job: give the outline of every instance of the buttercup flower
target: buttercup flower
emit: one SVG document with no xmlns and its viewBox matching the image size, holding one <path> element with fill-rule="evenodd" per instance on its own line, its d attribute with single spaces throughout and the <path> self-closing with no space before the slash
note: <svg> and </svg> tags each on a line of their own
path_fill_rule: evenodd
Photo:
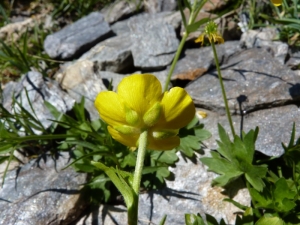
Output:
<svg viewBox="0 0 300 225">
<path fill-rule="evenodd" d="M 282 0 L 271 0 L 272 3 L 276 6 L 280 6 L 282 4 Z"/>
<path fill-rule="evenodd" d="M 162 93 L 162 88 L 160 82 L 154 75 L 148 74 L 134 74 L 123 79 L 120 83 L 117 89 L 117 93 L 112 91 L 105 91 L 98 94 L 95 101 L 95 105 L 101 117 L 108 125 L 108 130 L 114 139 L 127 146 L 132 147 L 138 146 L 138 140 L 141 132 L 148 130 L 148 139 L 147 148 L 157 150 L 168 150 L 172 149 L 180 144 L 180 139 L 177 135 L 179 130 L 190 122 L 195 115 L 195 108 L 191 98 L 184 89 L 177 87 L 172 88 L 169 92 Z"/>
<path fill-rule="evenodd" d="M 220 44 L 224 43 L 224 40 L 220 34 L 218 33 L 217 28 L 217 24 L 215 22 L 211 21 L 209 22 L 208 22 L 203 33 L 194 41 L 197 43 L 204 43 L 204 38 L 206 37 L 208 38 L 210 43 L 214 42 L 214 43 L 216 42 Z"/>
</svg>

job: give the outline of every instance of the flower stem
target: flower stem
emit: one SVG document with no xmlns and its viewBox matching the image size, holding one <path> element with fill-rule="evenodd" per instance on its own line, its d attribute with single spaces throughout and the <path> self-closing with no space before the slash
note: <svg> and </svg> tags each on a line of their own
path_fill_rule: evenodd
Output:
<svg viewBox="0 0 300 225">
<path fill-rule="evenodd" d="M 138 207 L 139 195 L 140 185 L 144 163 L 145 155 L 146 155 L 148 130 L 145 130 L 140 134 L 138 151 L 136 165 L 133 179 L 133 183 L 132 185 L 134 193 L 135 193 L 133 206 L 128 209 L 128 225 L 137 225 L 138 221 Z"/>
<path fill-rule="evenodd" d="M 225 88 L 224 86 L 222 77 L 218 60 L 218 58 L 214 42 L 212 41 L 211 40 L 211 44 L 213 51 L 215 62 L 218 74 L 218 76 L 222 92 L 223 99 L 225 106 L 227 116 L 230 126 L 233 137 L 235 136 L 235 131 L 234 129 L 232 120 L 228 104 L 227 99 Z"/>
<path fill-rule="evenodd" d="M 168 91 L 168 89 L 171 78 L 172 75 L 178 60 L 181 53 L 186 40 L 189 34 L 188 32 L 184 32 L 184 34 L 179 45 L 179 46 L 177 50 L 171 66 L 168 74 L 166 82 L 164 88 L 164 92 L 167 91 Z"/>
<path fill-rule="evenodd" d="M 187 27 L 185 27 L 185 31 L 182 38 L 178 48 L 169 71 L 166 82 L 164 87 L 164 91 L 168 91 L 168 89 L 171 78 L 172 75 L 178 60 L 182 51 L 182 50 L 187 38 L 191 32 L 190 33 L 187 29 Z M 195 0 L 191 9 L 190 14 L 190 15 L 187 26 L 193 24 L 196 18 L 196 17 L 203 6 L 206 2 L 208 0 L 204 0 L 200 2 L 200 5 L 198 0 Z"/>
</svg>

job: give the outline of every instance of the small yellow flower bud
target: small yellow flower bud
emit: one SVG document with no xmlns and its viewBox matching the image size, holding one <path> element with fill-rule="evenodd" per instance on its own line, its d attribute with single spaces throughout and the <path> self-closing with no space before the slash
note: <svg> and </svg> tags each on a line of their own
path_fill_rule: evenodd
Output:
<svg viewBox="0 0 300 225">
<path fill-rule="evenodd" d="M 207 113 L 203 111 L 197 111 L 197 116 L 199 119 L 203 119 L 207 117 Z"/>
<path fill-rule="evenodd" d="M 282 4 L 282 0 L 271 0 L 272 3 L 276 6 L 280 6 Z"/>
<path fill-rule="evenodd" d="M 216 23 L 212 21 L 208 22 L 205 28 L 204 33 L 199 36 L 195 41 L 197 43 L 202 43 L 203 45 L 205 37 L 208 38 L 208 39 L 210 43 L 214 42 L 214 43 L 216 42 L 220 44 L 224 43 L 224 39 L 223 38 L 218 32 L 218 27 Z"/>
<path fill-rule="evenodd" d="M 150 127 L 154 125 L 159 120 L 161 112 L 161 108 L 162 108 L 159 102 L 157 102 L 144 114 L 143 119 L 144 123 L 148 126 Z"/>
</svg>

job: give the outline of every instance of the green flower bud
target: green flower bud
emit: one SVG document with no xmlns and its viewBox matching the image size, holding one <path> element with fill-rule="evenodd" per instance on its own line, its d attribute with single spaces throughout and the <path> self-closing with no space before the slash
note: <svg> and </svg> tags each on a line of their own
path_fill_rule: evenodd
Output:
<svg viewBox="0 0 300 225">
<path fill-rule="evenodd" d="M 120 125 L 122 126 L 117 126 L 113 127 L 114 129 L 123 134 L 128 135 L 140 133 L 139 129 L 137 129 L 137 128 L 125 125 Z"/>
<path fill-rule="evenodd" d="M 178 130 L 165 130 L 163 131 L 154 131 L 152 132 L 152 136 L 156 139 L 163 139 L 176 136 L 178 134 Z"/>
<path fill-rule="evenodd" d="M 144 123 L 149 127 L 150 127 L 156 124 L 160 117 L 161 112 L 161 108 L 162 108 L 159 102 L 157 102 L 144 114 L 143 119 Z"/>
<path fill-rule="evenodd" d="M 126 121 L 129 125 L 134 126 L 138 124 L 139 122 L 139 116 L 137 112 L 133 110 L 128 107 L 125 107 L 125 115 Z"/>
</svg>

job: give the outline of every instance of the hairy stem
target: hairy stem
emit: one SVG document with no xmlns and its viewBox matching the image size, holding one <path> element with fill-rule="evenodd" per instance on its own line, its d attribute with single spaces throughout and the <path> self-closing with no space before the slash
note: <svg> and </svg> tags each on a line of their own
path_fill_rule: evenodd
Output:
<svg viewBox="0 0 300 225">
<path fill-rule="evenodd" d="M 222 91 L 223 100 L 224 102 L 227 116 L 230 126 L 233 137 L 235 136 L 235 131 L 234 129 L 232 120 L 228 104 L 227 99 L 225 88 L 224 86 L 222 77 L 218 60 L 218 58 L 214 42 L 212 40 L 211 44 L 213 51 L 215 62 L 218 74 L 218 76 L 220 84 Z"/>
</svg>

